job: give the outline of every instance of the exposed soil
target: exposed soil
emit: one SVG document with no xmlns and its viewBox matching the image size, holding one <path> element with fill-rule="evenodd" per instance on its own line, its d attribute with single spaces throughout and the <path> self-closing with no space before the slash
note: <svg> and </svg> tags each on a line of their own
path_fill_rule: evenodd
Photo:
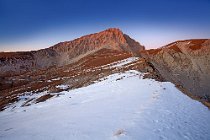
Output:
<svg viewBox="0 0 210 140">
<path fill-rule="evenodd" d="M 144 52 L 148 52 L 149 54 L 153 54 L 154 55 L 161 51 L 161 49 L 151 49 Z M 142 52 L 143 52 L 143 51 L 142 50 Z"/>
<path fill-rule="evenodd" d="M 36 103 L 43 102 L 47 100 L 48 99 L 52 98 L 54 95 L 49 94 L 45 94 L 47 95 L 44 95 L 40 97 L 37 99 L 36 98 Z"/>
<path fill-rule="evenodd" d="M 177 45 L 173 45 L 169 47 L 171 49 L 177 52 L 181 52 L 181 51 Z"/>
</svg>

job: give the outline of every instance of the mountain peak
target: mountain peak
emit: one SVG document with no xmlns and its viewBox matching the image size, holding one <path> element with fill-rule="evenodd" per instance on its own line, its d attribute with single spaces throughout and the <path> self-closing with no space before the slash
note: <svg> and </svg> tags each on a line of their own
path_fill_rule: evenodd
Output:
<svg viewBox="0 0 210 140">
<path fill-rule="evenodd" d="M 104 31 L 105 32 L 110 32 L 115 33 L 119 33 L 123 34 L 123 32 L 118 28 L 109 28 L 105 30 Z M 102 32 L 103 32 L 103 31 L 102 31 Z"/>
<path fill-rule="evenodd" d="M 61 42 L 53 46 L 51 46 L 55 48 L 57 46 L 63 46 L 67 44 L 76 44 L 82 42 L 86 42 L 91 43 L 92 41 L 93 45 L 92 43 L 93 46 L 95 42 L 96 43 L 97 45 L 99 43 L 99 45 L 101 41 L 104 43 L 108 43 L 105 41 L 114 41 L 124 43 L 126 42 L 123 36 L 124 35 L 122 31 L 118 28 L 108 28 L 108 29 L 95 33 L 82 36 L 71 41 L 67 41 Z M 97 44 L 96 42 L 97 42 L 98 42 Z"/>
<path fill-rule="evenodd" d="M 63 66 L 74 62 L 88 55 L 96 52 L 103 49 L 109 49 L 109 51 L 116 51 L 119 53 L 126 53 L 134 55 L 138 55 L 141 50 L 144 50 L 144 46 L 141 45 L 137 42 L 128 36 L 124 34 L 120 29 L 116 28 L 110 28 L 103 31 L 96 33 L 83 36 L 74 40 L 70 41 L 61 42 L 49 48 L 31 52 L 24 52 L 24 54 L 15 52 L 10 54 L 6 53 L 0 54 L 0 59 L 4 60 L 5 69 L 0 67 L 0 71 L 3 72 L 15 71 L 17 73 L 23 72 L 27 70 L 38 69 L 44 69 L 53 66 Z M 14 64 L 10 64 L 12 60 L 16 60 Z M 16 68 L 21 64 L 21 68 Z"/>
<path fill-rule="evenodd" d="M 71 41 L 67 41 L 59 43 L 51 47 L 52 49 L 57 51 L 58 52 L 68 52 L 68 50 L 76 49 L 79 54 L 79 50 L 83 52 L 91 51 L 93 50 L 105 48 L 112 49 L 120 51 L 130 52 L 134 53 L 138 53 L 139 50 L 144 50 L 144 46 L 141 45 L 137 42 L 129 37 L 128 35 L 124 34 L 123 33 L 120 29 L 116 28 L 109 28 L 105 30 L 97 33 L 86 35 Z M 84 51 L 82 50 L 83 48 L 84 50 Z"/>
</svg>

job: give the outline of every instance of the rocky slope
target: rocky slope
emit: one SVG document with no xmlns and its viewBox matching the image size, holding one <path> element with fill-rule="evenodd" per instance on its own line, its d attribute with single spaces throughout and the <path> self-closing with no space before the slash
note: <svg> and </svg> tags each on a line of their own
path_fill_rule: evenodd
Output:
<svg viewBox="0 0 210 140">
<path fill-rule="evenodd" d="M 190 96 L 198 98 L 202 100 L 202 101 L 206 101 L 210 102 L 210 83 L 209 85 L 210 79 L 210 40 L 204 39 L 197 39 L 193 40 L 189 40 L 177 41 L 158 49 L 153 49 L 142 52 L 142 55 L 149 60 L 165 79 L 174 83 L 181 89 Z"/>
<path fill-rule="evenodd" d="M 0 110 L 4 110 L 7 105 L 21 100 L 19 97 L 27 95 L 27 96 L 38 95 L 43 92 L 49 93 L 39 98 L 33 98 L 32 100 L 27 98 L 25 99 L 25 103 L 21 106 L 28 106 L 32 102 L 37 102 L 44 101 L 51 97 L 51 94 L 59 96 L 59 92 L 71 90 L 77 88 L 83 87 L 89 85 L 102 78 L 111 74 L 123 72 L 129 70 L 136 70 L 145 73 L 145 78 L 153 78 L 158 80 L 162 80 L 158 73 L 154 70 L 144 58 L 136 57 L 133 61 L 127 62 L 130 58 L 134 57 L 132 53 L 118 51 L 104 48 L 94 53 L 84 57 L 78 61 L 71 64 L 60 67 L 51 67 L 48 69 L 42 70 L 30 71 L 20 75 L 8 77 L 3 77 L 5 78 L 1 81 L 0 98 Z M 59 85 L 66 85 L 66 88 L 60 88 Z M 122 64 L 118 63 L 124 63 Z"/>
<path fill-rule="evenodd" d="M 130 52 L 136 54 L 137 51 L 144 50 L 144 46 L 141 45 L 137 42 L 132 39 L 127 35 L 123 34 L 119 29 L 111 28 L 104 31 L 97 33 L 81 37 L 72 41 L 68 41 L 59 43 L 49 48 L 41 50 L 28 52 L 15 52 L 3 53 L 5 52 L 0 53 L 0 72 L 1 72 L 0 76 L 10 76 L 22 73 L 36 69 L 43 69 L 48 68 L 52 66 L 63 66 L 74 62 L 84 57 L 101 49 L 105 48 L 115 50 L 122 52 Z"/>
<path fill-rule="evenodd" d="M 64 90 L 68 90 L 88 85 L 101 78 L 110 74 L 131 69 L 135 69 L 144 72 L 154 72 L 153 68 L 149 66 L 146 60 L 142 58 L 131 65 L 124 68 L 114 68 L 105 66 L 130 57 L 139 55 L 138 51 L 144 50 L 144 47 L 132 39 L 127 35 L 123 34 L 119 29 L 112 28 L 95 34 L 89 35 L 70 41 L 59 43 L 49 48 L 41 50 L 29 52 L 18 52 L 0 53 L 0 110 L 5 108 L 9 104 L 18 101 L 20 96 L 27 94 L 35 95 L 46 90 L 49 94 L 36 100 L 42 101 L 53 96 L 49 95 L 56 92 L 58 93 Z M 56 86 L 62 84 L 68 85 L 68 88 L 61 89 Z M 157 76 L 152 77 L 152 73 L 145 76 L 149 77 L 158 78 Z M 26 100 L 26 106 L 30 101 Z"/>
</svg>

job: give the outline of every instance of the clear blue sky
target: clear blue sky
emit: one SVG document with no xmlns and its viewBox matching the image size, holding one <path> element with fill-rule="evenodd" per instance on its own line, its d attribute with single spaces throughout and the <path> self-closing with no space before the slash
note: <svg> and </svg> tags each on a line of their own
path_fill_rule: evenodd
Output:
<svg viewBox="0 0 210 140">
<path fill-rule="evenodd" d="M 124 32 L 144 45 L 148 48 L 156 48 L 176 40 L 196 38 L 210 38 L 210 0 L 102 0 L 104 1 L 96 0 L 0 0 L 0 51 L 35 50 L 48 47 L 56 43 L 74 39 L 86 34 L 102 31 L 107 28 L 114 27 L 120 28 Z"/>
</svg>

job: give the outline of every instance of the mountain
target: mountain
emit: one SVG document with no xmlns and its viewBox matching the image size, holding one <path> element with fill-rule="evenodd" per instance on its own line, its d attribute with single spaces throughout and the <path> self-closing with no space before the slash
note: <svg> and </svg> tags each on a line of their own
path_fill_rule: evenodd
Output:
<svg viewBox="0 0 210 140">
<path fill-rule="evenodd" d="M 132 39 L 127 35 L 123 34 L 119 29 L 111 28 L 110 29 L 94 34 L 89 35 L 70 41 L 59 43 L 49 48 L 41 50 L 29 52 L 16 52 L 0 53 L 0 90 L 1 94 L 0 103 L 0 110 L 10 103 L 14 103 L 20 99 L 17 97 L 29 92 L 35 93 L 39 93 L 43 91 L 48 91 L 49 93 L 60 92 L 64 90 L 68 90 L 88 85 L 94 81 L 113 73 L 130 69 L 141 69 L 144 73 L 148 70 L 153 71 L 153 69 L 147 64 L 145 60 L 140 60 L 134 65 L 124 68 L 104 68 L 104 66 L 134 56 L 138 56 L 140 51 L 144 50 L 144 47 Z M 64 83 L 70 87 L 63 89 L 57 88 L 57 85 Z"/>
<path fill-rule="evenodd" d="M 16 52 L 0 53 L 0 139 L 12 139 L 22 140 L 27 139 L 92 139 L 159 139 L 209 139 L 210 133 L 209 129 L 210 113 L 209 109 L 210 105 L 209 93 L 210 89 L 209 85 L 210 77 L 210 40 L 204 39 L 189 40 L 177 41 L 157 49 L 145 50 L 144 46 L 135 41 L 128 36 L 122 33 L 119 29 L 112 28 L 101 32 L 81 37 L 72 41 L 61 42 L 49 48 L 41 50 L 29 52 Z"/>
<path fill-rule="evenodd" d="M 79 38 L 72 41 L 68 41 L 59 43 L 49 48 L 36 51 L 26 52 L 0 52 L 0 76 L 6 76 L 19 75 L 19 74 L 38 69 L 45 69 L 54 66 L 62 66 L 73 63 L 82 58 L 90 54 L 92 54 L 104 48 L 114 50 L 121 52 L 129 52 L 135 55 L 139 53 L 135 53 L 137 52 L 146 49 L 141 45 L 139 43 L 132 39 L 127 35 L 122 33 L 119 29 L 111 28 L 104 31 L 97 33 L 84 36 Z"/>
<path fill-rule="evenodd" d="M 210 102 L 210 83 L 209 85 L 210 77 L 210 39 L 194 39 L 192 40 L 187 40 L 177 41 L 169 44 L 161 48 L 142 51 L 142 55 L 149 60 L 152 64 L 159 72 L 163 78 L 167 81 L 174 83 L 185 93 L 193 98 L 197 98 L 202 101 L 206 102 Z"/>
<path fill-rule="evenodd" d="M 199 100 L 208 106 L 210 101 L 209 85 L 210 77 L 210 40 L 206 39 L 183 40 L 174 42 L 157 49 L 145 50 L 144 47 L 117 28 L 111 28 L 98 33 L 87 35 L 71 41 L 62 42 L 46 49 L 28 52 L 4 52 L 0 53 L 0 90 L 1 94 L 0 103 L 0 109 L 3 109 L 8 103 L 12 103 L 18 100 L 18 96 L 23 94 L 26 92 L 32 92 L 34 93 L 42 91 L 55 92 L 59 92 L 85 86 L 91 84 L 92 82 L 110 74 L 131 69 L 134 69 L 143 72 L 145 78 L 153 78 L 160 81 L 169 81 L 173 83 L 187 95 Z M 139 57 L 138 61 L 134 62 L 126 68 L 122 67 L 114 69 L 112 68 L 105 68 L 103 67 L 134 56 Z M 62 89 L 56 88 L 56 86 L 63 83 L 71 86 L 66 89 Z"/>
</svg>

